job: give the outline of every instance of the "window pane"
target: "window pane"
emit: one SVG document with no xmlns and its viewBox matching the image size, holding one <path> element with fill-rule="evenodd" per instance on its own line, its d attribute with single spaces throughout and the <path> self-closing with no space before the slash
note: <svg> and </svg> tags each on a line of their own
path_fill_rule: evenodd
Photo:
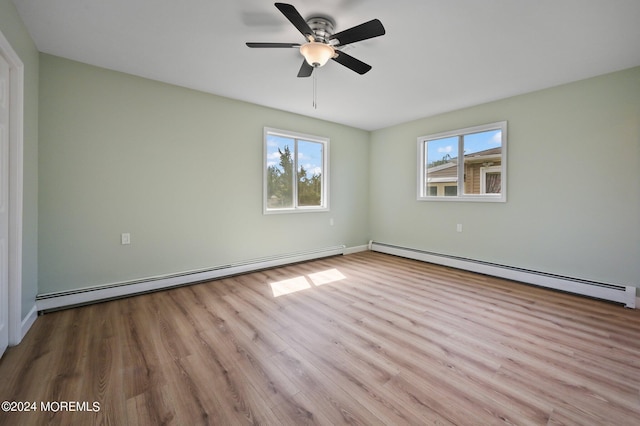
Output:
<svg viewBox="0 0 640 426">
<path fill-rule="evenodd" d="M 450 185 L 452 186 L 445 186 L 444 189 L 444 195 L 447 196 L 457 196 L 457 186 L 456 186 Z"/>
<path fill-rule="evenodd" d="M 309 212 L 329 209 L 328 181 L 329 173 L 329 139 L 321 137 L 308 136 L 280 130 L 264 128 L 264 153 L 263 210 L 264 214 L 273 213 Z"/>
<path fill-rule="evenodd" d="M 322 206 L 322 181 L 323 159 L 323 144 L 321 143 L 299 140 L 297 148 L 298 201 L 298 206 Z"/>
<path fill-rule="evenodd" d="M 471 194 L 493 193 L 500 194 L 501 190 L 500 180 L 500 173 L 495 171 L 494 167 L 501 167 L 502 159 L 502 133 L 500 129 L 464 135 L 463 137 L 464 155 L 464 194 Z M 489 176 L 485 171 L 490 167 L 492 172 Z"/>
<path fill-rule="evenodd" d="M 485 193 L 500 193 L 501 185 L 501 173 L 497 172 L 498 173 L 486 173 L 485 180 Z"/>
<path fill-rule="evenodd" d="M 447 201 L 453 200 L 458 201 L 506 202 L 507 182 L 507 121 L 502 121 L 455 130 L 447 131 L 421 137 L 417 139 L 419 157 L 417 194 L 418 200 Z"/>
<path fill-rule="evenodd" d="M 267 208 L 279 209 L 280 208 L 293 208 L 293 194 L 294 180 L 293 165 L 294 139 L 270 134 L 267 137 L 267 153 L 266 157 L 267 165 Z"/>
<path fill-rule="evenodd" d="M 457 170 L 458 154 L 458 136 L 432 140 L 425 142 L 426 162 L 426 176 L 427 196 L 444 196 L 457 195 L 452 193 L 450 187 L 456 189 L 458 178 Z"/>
</svg>

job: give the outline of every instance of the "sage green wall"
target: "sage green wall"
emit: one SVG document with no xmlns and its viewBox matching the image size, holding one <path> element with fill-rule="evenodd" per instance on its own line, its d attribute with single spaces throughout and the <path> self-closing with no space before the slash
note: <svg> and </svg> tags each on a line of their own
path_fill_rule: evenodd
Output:
<svg viewBox="0 0 640 426">
<path fill-rule="evenodd" d="M 368 242 L 368 154 L 369 132 L 186 89 L 103 69 L 44 54 L 40 55 L 40 152 L 39 293 L 47 293 L 217 266 L 264 257 L 338 245 L 357 246 Z M 262 215 L 262 166 L 264 126 L 329 137 L 330 141 L 330 212 L 303 214 Z M 131 232 L 131 246 L 120 245 L 121 232 Z"/>
<path fill-rule="evenodd" d="M 14 6 L 10 0 L 0 0 L 0 30 L 24 64 L 24 110 L 23 153 L 24 157 L 23 174 L 23 260 L 22 277 L 23 281 L 22 292 L 22 318 L 24 319 L 35 305 L 35 297 L 38 291 L 38 261 L 37 257 L 38 245 L 38 129 L 38 88 L 39 58 L 37 50 Z"/>
<path fill-rule="evenodd" d="M 370 190 L 371 198 L 370 215 L 372 240 L 381 242 L 574 277 L 628 285 L 640 286 L 640 67 L 432 117 L 373 132 L 371 138 Z M 508 203 L 416 202 L 416 167 L 417 136 L 503 120 L 508 120 Z M 456 223 L 463 223 L 463 233 L 456 233 Z"/>
<path fill-rule="evenodd" d="M 370 132 L 172 86 L 41 54 L 40 59 L 40 106 L 39 293 L 46 293 L 190 270 L 340 244 L 356 246 L 371 240 L 563 275 L 619 284 L 640 285 L 640 67 Z M 508 203 L 416 202 L 416 138 L 422 135 L 503 120 L 509 121 Z M 262 215 L 262 128 L 266 126 L 331 137 L 331 213 Z M 120 246 L 119 237 L 122 232 L 132 233 L 132 245 Z M 456 223 L 463 223 L 464 232 L 456 233 Z"/>
</svg>

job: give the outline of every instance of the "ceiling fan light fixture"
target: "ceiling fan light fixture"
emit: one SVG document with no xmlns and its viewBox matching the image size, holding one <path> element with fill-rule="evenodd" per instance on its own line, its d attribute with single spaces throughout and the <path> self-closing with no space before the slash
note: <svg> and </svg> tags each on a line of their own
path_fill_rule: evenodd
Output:
<svg viewBox="0 0 640 426">
<path fill-rule="evenodd" d="M 300 46 L 300 51 L 303 56 L 308 64 L 315 68 L 320 67 L 324 65 L 335 55 L 335 51 L 333 47 L 327 44 L 319 42 L 309 42 Z"/>
</svg>

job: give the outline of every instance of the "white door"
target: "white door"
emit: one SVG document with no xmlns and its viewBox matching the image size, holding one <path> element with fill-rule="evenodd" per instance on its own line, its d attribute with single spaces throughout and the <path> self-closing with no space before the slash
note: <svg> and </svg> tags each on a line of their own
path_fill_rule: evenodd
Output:
<svg viewBox="0 0 640 426">
<path fill-rule="evenodd" d="M 9 208 L 8 204 L 9 196 L 9 169 L 9 101 L 10 86 L 9 83 L 9 66 L 6 60 L 0 55 L 0 357 L 7 348 L 9 331 L 8 320 L 8 225 Z"/>
</svg>

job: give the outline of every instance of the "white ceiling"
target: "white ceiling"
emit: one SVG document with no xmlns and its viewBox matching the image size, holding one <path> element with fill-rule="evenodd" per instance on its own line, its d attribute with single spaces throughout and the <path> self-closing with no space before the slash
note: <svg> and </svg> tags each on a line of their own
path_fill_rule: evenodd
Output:
<svg viewBox="0 0 640 426">
<path fill-rule="evenodd" d="M 350 45 L 345 52 L 371 65 L 374 69 L 361 76 L 333 61 L 317 71 L 318 107 L 313 109 L 313 79 L 296 78 L 302 59 L 297 49 L 248 49 L 244 42 L 304 42 L 304 38 L 271 2 L 260 0 L 13 0 L 38 49 L 43 52 L 114 70 L 369 130 L 377 129 L 411 120 L 640 65 L 640 0 L 290 0 L 304 18 L 322 13 L 336 20 L 336 33 L 374 18 L 380 19 L 386 28 L 387 35 Z"/>
</svg>

